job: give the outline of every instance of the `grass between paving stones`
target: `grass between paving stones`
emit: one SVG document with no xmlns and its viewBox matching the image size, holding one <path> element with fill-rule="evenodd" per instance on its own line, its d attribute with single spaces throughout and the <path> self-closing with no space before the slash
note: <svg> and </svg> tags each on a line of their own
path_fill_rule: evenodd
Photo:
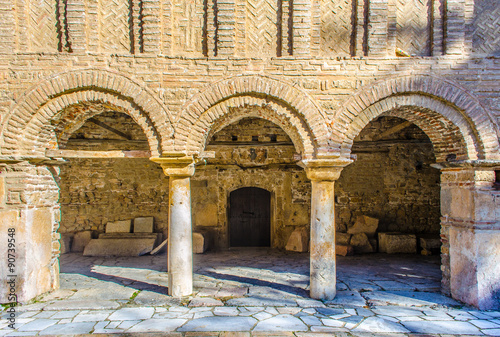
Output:
<svg viewBox="0 0 500 337">
<path fill-rule="evenodd" d="M 138 290 L 134 292 L 129 299 L 129 302 L 127 303 L 131 303 L 138 295 L 142 290 Z"/>
</svg>

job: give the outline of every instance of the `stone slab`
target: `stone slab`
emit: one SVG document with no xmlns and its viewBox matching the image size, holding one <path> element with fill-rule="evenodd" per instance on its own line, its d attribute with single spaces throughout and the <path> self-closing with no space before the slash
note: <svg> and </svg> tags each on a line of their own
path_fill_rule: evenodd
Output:
<svg viewBox="0 0 500 337">
<path fill-rule="evenodd" d="M 197 319 L 193 319 L 177 330 L 180 332 L 197 331 L 201 332 L 206 331 L 250 331 L 258 321 L 254 318 L 250 317 L 228 316 L 214 316 L 212 317 L 205 317 Z"/>
<path fill-rule="evenodd" d="M 134 303 L 139 305 L 158 306 L 169 306 L 178 305 L 181 303 L 181 299 L 151 291 L 141 291 L 134 299 Z"/>
<path fill-rule="evenodd" d="M 195 232 L 194 231 L 192 240 L 193 248 L 193 253 L 200 254 L 204 253 L 207 249 L 208 247 L 208 243 L 207 239 L 203 233 Z"/>
<path fill-rule="evenodd" d="M 327 301 L 326 304 L 331 305 L 359 306 L 362 307 L 366 305 L 366 300 L 361 296 L 359 292 L 355 291 L 337 291 L 337 293 L 334 299 L 330 301 Z"/>
<path fill-rule="evenodd" d="M 440 305 L 447 306 L 458 306 L 462 304 L 454 300 L 439 293 L 418 292 L 400 291 L 375 291 L 371 292 L 366 292 L 363 294 L 370 304 L 375 305 L 391 305 L 415 307 L 432 306 Z"/>
<path fill-rule="evenodd" d="M 441 240 L 439 236 L 435 237 L 421 237 L 419 238 L 420 246 L 422 249 L 433 252 L 435 251 L 439 251 L 441 246 Z"/>
<path fill-rule="evenodd" d="M 151 255 L 155 255 L 162 254 L 167 252 L 168 239 L 167 239 L 163 241 L 157 246 L 157 247 L 150 252 Z"/>
<path fill-rule="evenodd" d="M 295 300 L 291 299 L 268 298 L 258 297 L 248 297 L 246 298 L 239 298 L 231 299 L 226 302 L 226 305 L 235 306 L 292 306 L 297 306 L 297 302 Z"/>
<path fill-rule="evenodd" d="M 296 228 L 291 234 L 287 242 L 285 249 L 288 251 L 303 252 L 307 252 L 309 248 L 309 234 L 306 228 Z"/>
<path fill-rule="evenodd" d="M 410 331 L 398 323 L 392 322 L 379 317 L 368 317 L 359 324 L 356 328 L 351 331 L 355 332 L 359 332 L 380 333 L 409 333 Z"/>
<path fill-rule="evenodd" d="M 19 331 L 39 331 L 43 330 L 52 325 L 56 324 L 59 320 L 49 319 L 36 319 L 21 326 L 18 330 Z"/>
<path fill-rule="evenodd" d="M 450 333 L 458 335 L 480 335 L 481 333 L 479 329 L 473 325 L 469 323 L 460 321 L 406 321 L 401 323 L 405 328 L 414 333 L 429 334 L 450 334 Z"/>
<path fill-rule="evenodd" d="M 336 244 L 335 248 L 336 254 L 336 255 L 343 256 L 349 256 L 354 255 L 354 247 L 350 245 L 344 245 Z"/>
<path fill-rule="evenodd" d="M 87 334 L 92 332 L 96 323 L 94 322 L 73 322 L 75 323 L 59 324 L 53 325 L 41 331 L 38 335 L 68 335 Z"/>
<path fill-rule="evenodd" d="M 75 234 L 73 238 L 72 247 L 72 252 L 83 252 L 85 247 L 89 243 L 92 238 L 92 231 L 83 231 L 75 233 Z"/>
<path fill-rule="evenodd" d="M 357 233 L 352 235 L 352 237 L 350 242 L 354 249 L 355 254 L 356 253 L 370 253 L 374 252 L 374 250 L 369 240 L 367 235 L 364 233 Z"/>
<path fill-rule="evenodd" d="M 285 314 L 280 314 L 268 319 L 259 322 L 252 331 L 267 331 L 271 332 L 282 331 L 307 331 L 308 327 L 298 318 L 291 315 Z"/>
<path fill-rule="evenodd" d="M 382 252 L 390 254 L 395 254 L 406 253 L 415 254 L 417 251 L 417 245 L 416 236 L 413 234 L 405 234 L 393 232 L 389 232 L 385 233 L 379 233 L 379 252 Z"/>
<path fill-rule="evenodd" d="M 83 255 L 86 256 L 140 256 L 150 252 L 153 250 L 156 239 L 92 239 L 85 248 Z"/>
<path fill-rule="evenodd" d="M 130 233 L 131 231 L 131 221 L 130 219 L 128 220 L 123 220 L 111 222 L 106 223 L 105 230 L 106 233 Z"/>
<path fill-rule="evenodd" d="M 133 228 L 133 232 L 136 233 L 153 233 L 154 223 L 154 217 L 139 217 L 134 219 Z"/>
<path fill-rule="evenodd" d="M 99 235 L 99 239 L 155 239 L 155 241 L 158 237 L 159 233 L 102 233 L 100 234 Z"/>
<path fill-rule="evenodd" d="M 205 297 L 199 298 L 201 297 L 198 297 L 194 298 L 190 301 L 188 306 L 191 307 L 199 307 L 218 306 L 223 306 L 224 304 L 220 300 L 213 298 Z"/>
<path fill-rule="evenodd" d="M 378 228 L 378 226 L 379 220 L 365 215 L 361 215 L 357 217 L 355 222 L 353 226 L 347 230 L 348 235 L 349 234 L 356 234 L 363 233 L 367 235 L 369 237 L 374 237 Z"/>
<path fill-rule="evenodd" d="M 45 306 L 44 310 L 86 310 L 93 309 L 97 310 L 104 309 L 116 309 L 120 306 L 117 302 L 113 301 L 105 300 L 97 300 L 94 298 L 83 300 L 70 300 L 58 301 L 54 303 Z"/>
<path fill-rule="evenodd" d="M 150 307 L 142 307 L 138 308 L 123 308 L 116 311 L 109 316 L 108 320 L 114 321 L 139 320 L 150 319 L 155 312 L 154 308 Z"/>
<path fill-rule="evenodd" d="M 337 232 L 335 238 L 336 244 L 341 245 L 349 245 L 352 235 L 347 233 Z"/>
<path fill-rule="evenodd" d="M 188 320 L 185 319 L 147 319 L 133 326 L 126 331 L 129 332 L 169 332 L 174 331 L 181 326 Z"/>
</svg>

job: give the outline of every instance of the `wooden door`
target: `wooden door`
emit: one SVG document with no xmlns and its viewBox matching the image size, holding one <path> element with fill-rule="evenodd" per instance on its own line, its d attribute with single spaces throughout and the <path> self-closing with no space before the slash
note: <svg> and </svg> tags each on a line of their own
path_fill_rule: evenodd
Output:
<svg viewBox="0 0 500 337">
<path fill-rule="evenodd" d="M 230 229 L 230 247 L 270 247 L 270 201 L 271 193 L 264 189 L 252 187 L 244 187 L 230 193 L 229 227 Z"/>
</svg>

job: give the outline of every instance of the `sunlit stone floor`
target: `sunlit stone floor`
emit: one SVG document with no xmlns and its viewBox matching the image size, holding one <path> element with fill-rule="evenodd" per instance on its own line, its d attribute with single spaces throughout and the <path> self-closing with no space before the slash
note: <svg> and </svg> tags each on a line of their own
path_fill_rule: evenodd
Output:
<svg viewBox="0 0 500 337">
<path fill-rule="evenodd" d="M 20 306 L 16 331 L 9 330 L 2 319 L 0 326 L 0 336 L 8 334 L 34 335 L 38 334 L 95 333 L 170 332 L 180 335 L 191 331 L 239 331 L 255 333 L 259 331 L 288 332 L 311 334 L 319 332 L 360 334 L 369 332 L 382 334 L 393 333 L 500 335 L 500 312 L 475 310 L 440 294 L 440 258 L 436 256 L 370 254 L 337 258 L 337 296 L 334 301 L 325 302 L 309 299 L 309 254 L 284 252 L 268 249 L 236 249 L 222 252 L 211 252 L 194 256 L 194 294 L 181 299 L 167 296 L 166 255 L 129 258 L 92 258 L 73 253 L 61 256 L 61 286 L 59 290 L 39 298 L 37 303 Z"/>
</svg>

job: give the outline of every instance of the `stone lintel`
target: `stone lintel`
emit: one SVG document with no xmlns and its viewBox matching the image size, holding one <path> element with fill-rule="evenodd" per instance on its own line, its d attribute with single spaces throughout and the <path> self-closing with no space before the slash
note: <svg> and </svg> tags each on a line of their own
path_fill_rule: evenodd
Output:
<svg viewBox="0 0 500 337">
<path fill-rule="evenodd" d="M 309 180 L 316 181 L 335 181 L 339 179 L 342 169 L 354 161 L 350 159 L 312 159 L 310 160 L 303 160 L 297 164 L 304 168 L 307 176 Z"/>
<path fill-rule="evenodd" d="M 172 177 L 190 177 L 194 175 L 195 171 L 195 159 L 191 156 L 183 155 L 179 155 L 176 152 L 175 155 L 171 154 L 169 156 L 161 157 L 154 157 L 150 158 L 150 160 L 161 165 L 163 169 L 165 175 Z"/>
</svg>

